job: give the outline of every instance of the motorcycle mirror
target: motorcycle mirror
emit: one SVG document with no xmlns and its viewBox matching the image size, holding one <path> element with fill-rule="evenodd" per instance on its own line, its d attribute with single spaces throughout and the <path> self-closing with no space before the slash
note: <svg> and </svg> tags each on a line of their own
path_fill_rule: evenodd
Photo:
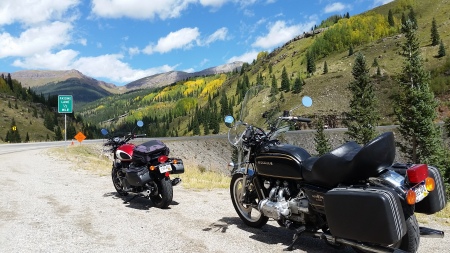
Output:
<svg viewBox="0 0 450 253">
<path fill-rule="evenodd" d="M 224 119 L 225 125 L 229 128 L 233 127 L 234 117 L 230 115 L 227 115 Z"/>
<path fill-rule="evenodd" d="M 304 96 L 302 99 L 302 104 L 306 107 L 311 107 L 312 105 L 312 101 L 311 97 L 307 96 Z"/>
<path fill-rule="evenodd" d="M 142 127 L 144 125 L 143 121 L 139 120 L 138 122 L 137 120 L 137 125 L 138 127 Z"/>
<path fill-rule="evenodd" d="M 101 133 L 104 135 L 107 135 L 108 133 L 109 132 L 105 129 L 101 129 Z"/>
</svg>

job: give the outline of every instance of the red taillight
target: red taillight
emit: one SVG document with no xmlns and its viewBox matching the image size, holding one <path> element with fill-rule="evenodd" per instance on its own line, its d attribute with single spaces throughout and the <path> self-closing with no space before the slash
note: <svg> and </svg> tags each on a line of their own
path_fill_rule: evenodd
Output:
<svg viewBox="0 0 450 253">
<path fill-rule="evenodd" d="M 428 168 L 426 164 L 417 164 L 407 169 L 407 176 L 410 183 L 419 183 L 426 179 L 428 176 Z"/>
<path fill-rule="evenodd" d="M 158 157 L 158 162 L 161 163 L 165 163 L 168 159 L 168 157 L 164 155 L 162 155 Z"/>
</svg>

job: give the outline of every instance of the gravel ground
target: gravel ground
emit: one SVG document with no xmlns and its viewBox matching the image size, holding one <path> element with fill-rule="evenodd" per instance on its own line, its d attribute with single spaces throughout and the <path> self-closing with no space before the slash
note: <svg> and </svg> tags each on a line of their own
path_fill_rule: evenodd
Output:
<svg viewBox="0 0 450 253">
<path fill-rule="evenodd" d="M 154 207 L 149 199 L 137 198 L 128 202 L 128 198 L 121 198 L 116 195 L 109 176 L 100 176 L 92 172 L 74 169 L 72 164 L 47 155 L 46 150 L 32 150 L 19 153 L 0 155 L 3 165 L 0 171 L 0 252 L 281 252 L 290 243 L 293 233 L 271 221 L 261 229 L 254 229 L 244 226 L 233 209 L 227 189 L 207 191 L 197 191 L 185 189 L 181 185 L 174 188 L 174 199 L 169 209 L 162 210 Z M 335 250 L 320 240 L 302 237 L 295 246 L 294 252 L 354 252 L 349 249 Z M 442 239 L 430 239 L 422 238 L 420 252 L 444 252 L 449 248 L 449 235 Z M 441 229 L 449 234 L 450 227 L 430 222 L 428 226 Z"/>
</svg>

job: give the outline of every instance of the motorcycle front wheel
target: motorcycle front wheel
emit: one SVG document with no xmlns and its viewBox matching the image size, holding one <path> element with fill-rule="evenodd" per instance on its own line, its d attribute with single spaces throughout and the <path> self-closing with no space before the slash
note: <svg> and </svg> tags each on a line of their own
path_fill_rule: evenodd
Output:
<svg viewBox="0 0 450 253">
<path fill-rule="evenodd" d="M 111 174 L 112 176 L 112 180 L 114 187 L 119 195 L 122 196 L 127 196 L 128 194 L 129 193 L 125 191 L 124 192 L 122 183 L 120 179 L 122 176 L 122 178 L 124 177 L 123 173 L 120 168 L 114 167 L 113 165 Z"/>
<path fill-rule="evenodd" d="M 232 178 L 230 185 L 230 193 L 233 205 L 237 213 L 243 222 L 247 225 L 251 227 L 259 228 L 265 225 L 268 221 L 268 217 L 265 216 L 255 208 L 253 208 L 251 204 L 244 204 L 243 202 L 245 190 L 245 186 L 243 184 L 243 174 L 235 174 Z M 257 197 L 251 200 L 252 203 L 256 204 L 260 201 Z"/>
<path fill-rule="evenodd" d="M 172 201 L 173 197 L 173 188 L 172 183 L 170 179 L 165 177 L 159 180 L 156 180 L 155 182 L 157 186 L 157 194 L 153 195 L 150 196 L 150 200 L 154 203 L 156 207 L 164 209 L 168 207 Z"/>
</svg>

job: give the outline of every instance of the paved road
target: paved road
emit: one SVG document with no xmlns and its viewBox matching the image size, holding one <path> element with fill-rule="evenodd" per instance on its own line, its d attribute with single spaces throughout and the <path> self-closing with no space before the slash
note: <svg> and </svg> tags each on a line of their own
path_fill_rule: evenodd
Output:
<svg viewBox="0 0 450 253">
<path fill-rule="evenodd" d="M 178 186 L 174 190 L 174 200 L 169 209 L 163 210 L 154 207 L 150 201 L 140 198 L 129 201 L 116 195 L 109 176 L 99 176 L 91 172 L 81 169 L 48 154 L 46 148 L 26 151 L 0 154 L 2 165 L 0 172 L 0 252 L 280 252 L 290 243 L 293 233 L 271 221 L 262 229 L 254 229 L 244 226 L 237 216 L 232 206 L 227 190 L 200 191 L 188 190 Z M 354 252 L 350 249 L 334 250 L 319 239 L 301 238 L 295 247 L 295 252 Z M 420 252 L 443 252 L 450 244 L 447 236 L 445 239 L 430 239 L 422 240 Z M 446 234 L 450 232 L 450 227 L 444 227 Z"/>
</svg>

